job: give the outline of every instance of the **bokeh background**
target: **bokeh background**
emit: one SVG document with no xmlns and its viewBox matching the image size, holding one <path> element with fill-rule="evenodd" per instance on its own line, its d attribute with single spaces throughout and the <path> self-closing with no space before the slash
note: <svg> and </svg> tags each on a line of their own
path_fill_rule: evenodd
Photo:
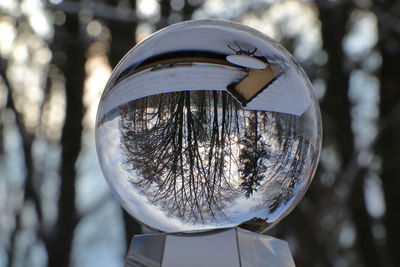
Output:
<svg viewBox="0 0 400 267">
<path fill-rule="evenodd" d="M 155 31 L 168 25 L 189 19 L 216 18 L 233 20 L 256 28 L 283 44 L 297 59 L 309 75 L 320 103 L 324 127 L 324 139 L 319 168 L 310 189 L 297 208 L 268 234 L 288 240 L 297 266 L 330 266 L 334 267 L 357 266 L 400 266 L 400 2 L 395 0 L 330 0 L 324 1 L 310 0 L 100 0 L 0 0 L 0 266 L 83 266 L 122 266 L 130 238 L 135 234 L 147 231 L 127 216 L 111 196 L 98 165 L 94 141 L 94 121 L 99 98 L 112 69 L 133 45 Z"/>
</svg>

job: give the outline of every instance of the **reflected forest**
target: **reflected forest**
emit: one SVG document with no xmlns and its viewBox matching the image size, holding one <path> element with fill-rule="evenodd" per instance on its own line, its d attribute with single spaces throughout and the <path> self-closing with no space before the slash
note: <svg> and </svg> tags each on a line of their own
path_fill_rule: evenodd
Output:
<svg viewBox="0 0 400 267">
<path fill-rule="evenodd" d="M 295 196 L 293 192 L 299 183 L 303 185 L 308 181 L 301 181 L 303 174 L 309 172 L 313 158 L 310 153 L 315 153 L 306 137 L 300 135 L 296 127 L 300 127 L 301 117 L 273 112 L 247 111 L 234 98 L 224 91 L 185 91 L 151 96 L 136 100 L 124 105 L 121 109 L 120 133 L 124 166 L 132 175 L 130 182 L 141 191 L 151 203 L 159 206 L 171 216 L 175 216 L 194 223 L 224 215 L 224 210 L 236 199 L 243 195 L 250 197 L 257 191 L 262 191 L 260 195 L 265 198 L 260 204 L 270 213 L 274 212 L 280 205 L 284 205 Z"/>
</svg>

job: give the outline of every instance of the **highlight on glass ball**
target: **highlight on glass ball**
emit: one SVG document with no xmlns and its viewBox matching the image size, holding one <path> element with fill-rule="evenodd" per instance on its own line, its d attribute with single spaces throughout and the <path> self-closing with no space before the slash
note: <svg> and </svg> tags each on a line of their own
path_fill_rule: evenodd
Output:
<svg viewBox="0 0 400 267">
<path fill-rule="evenodd" d="M 101 98 L 96 121 L 96 144 L 101 168 L 113 194 L 133 217 L 146 226 L 159 231 L 175 232 L 239 226 L 253 232 L 264 232 L 288 214 L 297 204 L 304 194 L 312 180 L 318 161 L 321 142 L 321 124 L 319 107 L 313 94 L 311 84 L 301 67 L 283 47 L 262 33 L 244 25 L 220 20 L 200 20 L 176 24 L 159 31 L 137 45 L 125 56 L 114 70 Z"/>
</svg>

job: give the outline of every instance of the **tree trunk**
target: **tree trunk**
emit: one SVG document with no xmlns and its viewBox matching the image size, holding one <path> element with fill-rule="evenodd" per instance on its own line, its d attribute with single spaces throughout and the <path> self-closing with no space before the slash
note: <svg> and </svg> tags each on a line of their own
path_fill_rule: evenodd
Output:
<svg viewBox="0 0 400 267">
<path fill-rule="evenodd" d="M 49 233 L 48 241 L 46 243 L 48 251 L 48 266 L 55 267 L 66 267 L 70 265 L 70 257 L 75 228 L 77 223 L 75 200 L 76 190 L 75 191 L 76 171 L 75 166 L 81 147 L 82 124 L 83 112 L 83 102 L 82 102 L 85 73 L 86 52 L 89 44 L 83 40 L 83 36 L 80 32 L 80 23 L 77 15 L 68 15 L 63 30 L 65 30 L 65 36 L 56 36 L 62 29 L 56 30 L 55 43 L 55 47 L 60 46 L 61 51 L 68 55 L 65 63 L 62 67 L 66 82 L 66 107 L 65 120 L 61 140 L 62 160 L 59 169 L 60 181 L 60 193 L 58 203 L 58 214 L 55 227 Z"/>
<path fill-rule="evenodd" d="M 358 174 L 354 182 L 352 189 L 352 196 L 350 200 L 349 206 L 351 207 L 353 220 L 355 226 L 357 239 L 357 248 L 359 252 L 360 258 L 366 267 L 384 266 L 381 263 L 377 245 L 375 240 L 373 234 L 371 227 L 371 218 L 367 210 L 365 205 L 366 201 L 364 193 L 364 182 L 366 173 L 366 169 L 361 169 Z"/>
<path fill-rule="evenodd" d="M 384 222 L 386 229 L 387 245 L 393 261 L 394 266 L 400 266 L 400 255 L 399 251 L 400 245 L 400 215 L 399 211 L 400 195 L 399 191 L 400 185 L 400 169 L 399 165 L 400 153 L 400 120 L 399 116 L 400 98 L 400 69 L 398 66 L 400 55 L 400 38 L 396 28 L 396 24 L 389 20 L 389 17 L 398 18 L 400 14 L 400 9 L 397 1 L 388 1 L 384 2 L 379 2 L 380 11 L 384 11 L 383 15 L 378 13 L 379 34 L 380 36 L 378 45 L 382 59 L 382 65 L 380 73 L 381 88 L 380 91 L 380 117 L 383 124 L 381 130 L 380 140 L 378 140 L 378 149 L 380 153 L 382 164 L 381 168 L 382 170 L 381 176 L 384 193 L 386 208 L 386 212 Z M 397 10 L 395 6 L 397 3 Z"/>
<path fill-rule="evenodd" d="M 351 9 L 348 4 L 342 4 L 332 7 L 320 4 L 320 15 L 323 46 L 328 55 L 326 86 L 327 91 L 321 104 L 324 121 L 324 132 L 328 137 L 336 136 L 336 147 L 338 148 L 342 167 L 345 167 L 352 157 L 354 150 L 354 145 L 353 134 L 351 124 L 351 105 L 348 96 L 349 73 L 345 68 L 345 55 L 342 46 L 343 39 L 347 33 L 347 26 Z"/>
</svg>

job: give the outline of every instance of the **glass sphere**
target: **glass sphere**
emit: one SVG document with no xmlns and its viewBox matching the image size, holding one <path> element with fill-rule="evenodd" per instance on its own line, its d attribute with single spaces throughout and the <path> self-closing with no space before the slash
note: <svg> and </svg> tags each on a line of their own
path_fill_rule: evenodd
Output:
<svg viewBox="0 0 400 267">
<path fill-rule="evenodd" d="M 317 165 L 321 143 L 321 122 L 318 104 L 313 94 L 311 83 L 299 65 L 283 47 L 265 35 L 249 27 L 232 22 L 216 20 L 200 20 L 176 24 L 155 33 L 131 49 L 114 70 L 101 98 L 96 121 L 96 145 L 101 168 L 114 195 L 128 212 L 138 221 L 151 228 L 165 232 L 185 231 L 238 226 L 256 232 L 264 232 L 290 212 L 297 204 L 309 186 Z"/>
</svg>

